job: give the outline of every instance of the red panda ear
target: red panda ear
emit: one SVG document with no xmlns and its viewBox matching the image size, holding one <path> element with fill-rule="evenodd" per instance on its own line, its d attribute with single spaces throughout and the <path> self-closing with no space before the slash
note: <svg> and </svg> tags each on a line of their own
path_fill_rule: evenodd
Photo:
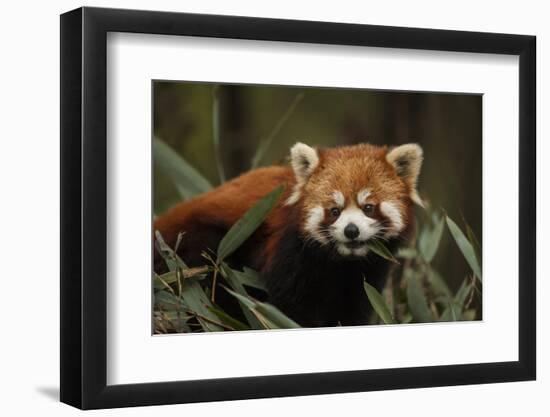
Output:
<svg viewBox="0 0 550 417">
<path fill-rule="evenodd" d="M 410 198 L 417 204 L 423 207 L 423 203 L 417 191 L 417 182 L 423 159 L 423 152 L 421 147 L 417 144 L 405 144 L 394 148 L 389 151 L 386 156 L 386 160 L 394 167 L 398 176 L 402 178 L 409 187 L 410 193 Z"/>
<path fill-rule="evenodd" d="M 305 144 L 298 142 L 291 148 L 290 155 L 290 161 L 298 184 L 304 184 L 311 175 L 319 163 L 319 157 L 317 151 L 313 148 Z"/>
</svg>

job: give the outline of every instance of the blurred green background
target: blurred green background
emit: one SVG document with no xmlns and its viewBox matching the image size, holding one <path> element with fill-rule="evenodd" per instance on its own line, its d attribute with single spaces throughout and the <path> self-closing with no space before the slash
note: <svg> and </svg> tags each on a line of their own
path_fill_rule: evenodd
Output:
<svg viewBox="0 0 550 417">
<path fill-rule="evenodd" d="M 444 209 L 451 218 L 468 223 L 481 242 L 482 236 L 482 99 L 481 95 L 434 93 L 416 93 L 373 90 L 199 83 L 193 82 L 153 81 L 154 135 L 174 149 L 214 185 L 220 184 L 214 149 L 213 115 L 218 114 L 220 153 L 226 178 L 230 179 L 250 169 L 256 150 L 269 139 L 273 139 L 258 166 L 284 162 L 290 147 L 297 141 L 319 146 L 337 146 L 362 142 L 383 145 L 397 145 L 409 142 L 419 143 L 423 147 L 425 158 L 419 182 L 420 195 L 427 201 L 432 209 Z M 446 279 L 451 289 L 456 290 L 470 270 L 450 236 L 444 234 L 434 265 Z M 157 216 L 180 200 L 173 183 L 154 165 L 154 211 Z M 423 216 L 422 210 L 417 210 L 419 218 Z"/>
</svg>

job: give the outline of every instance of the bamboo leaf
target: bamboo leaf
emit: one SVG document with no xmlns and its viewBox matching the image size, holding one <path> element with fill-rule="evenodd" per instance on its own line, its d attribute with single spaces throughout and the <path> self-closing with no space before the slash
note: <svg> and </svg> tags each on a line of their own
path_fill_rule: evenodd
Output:
<svg viewBox="0 0 550 417">
<path fill-rule="evenodd" d="M 430 322 L 434 321 L 422 288 L 417 278 L 414 274 L 410 274 L 407 280 L 407 296 L 409 308 L 414 318 L 418 322 Z"/>
<path fill-rule="evenodd" d="M 202 317 L 217 322 L 219 319 L 216 314 L 210 310 L 213 306 L 209 298 L 204 291 L 199 282 L 194 279 L 189 279 L 184 282 L 183 288 L 181 296 L 191 312 L 196 313 L 199 315 L 197 319 L 205 331 L 223 331 L 222 327 L 216 324 L 202 318 Z"/>
<path fill-rule="evenodd" d="M 461 286 L 457 292 L 454 299 L 456 303 L 462 307 L 465 303 L 468 296 L 472 290 L 472 285 L 469 281 L 467 277 L 462 283 Z"/>
<path fill-rule="evenodd" d="M 169 321 L 174 330 L 178 332 L 188 332 L 190 329 L 186 322 L 191 316 L 185 313 L 188 307 L 183 301 L 182 299 L 169 292 L 163 290 L 155 293 L 154 296 L 154 300 L 155 308 L 161 313 L 165 320 Z"/>
<path fill-rule="evenodd" d="M 370 240 L 367 242 L 367 246 L 370 250 L 383 258 L 388 260 L 394 263 L 399 264 L 399 262 L 393 255 L 389 249 L 381 242 L 377 240 Z"/>
<path fill-rule="evenodd" d="M 364 288 L 368 298 L 372 306 L 375 311 L 386 324 L 395 324 L 395 321 L 385 301 L 382 296 L 373 286 L 364 281 Z"/>
<path fill-rule="evenodd" d="M 215 85 L 212 89 L 212 129 L 214 150 L 214 154 L 218 173 L 220 181 L 220 183 L 224 183 L 226 179 L 225 173 L 222 160 L 220 142 L 220 114 L 219 85 Z"/>
<path fill-rule="evenodd" d="M 180 194 L 181 198 L 188 199 L 198 194 L 203 193 L 212 189 L 212 185 L 194 168 L 181 156 L 177 153 L 168 145 L 157 138 L 153 138 L 153 149 L 155 165 L 167 175 L 168 175 Z"/>
<path fill-rule="evenodd" d="M 212 303 L 204 291 L 197 278 L 183 279 L 182 291 L 180 295 L 188 309 L 202 317 L 197 316 L 197 319 L 205 331 L 220 331 L 224 329 L 220 326 L 207 320 L 218 321 L 218 317 L 207 308 L 212 307 Z M 164 259 L 170 271 L 176 274 L 190 270 L 184 262 L 164 241 L 159 231 L 155 232 L 157 248 L 159 252 Z"/>
<path fill-rule="evenodd" d="M 170 311 L 174 311 L 179 309 L 183 311 L 188 307 L 182 302 L 182 300 L 173 294 L 167 291 L 162 290 L 154 293 L 154 299 L 155 305 L 159 306 L 163 310 Z"/>
<path fill-rule="evenodd" d="M 478 240 L 470 226 L 466 223 L 466 234 L 468 239 L 472 244 L 478 263 L 481 265 L 481 246 Z"/>
<path fill-rule="evenodd" d="M 208 309 L 214 313 L 219 318 L 221 322 L 234 330 L 250 330 L 250 328 L 240 321 L 232 317 L 222 310 L 215 307 L 208 307 Z"/>
<path fill-rule="evenodd" d="M 259 302 L 255 310 L 262 314 L 269 322 L 274 324 L 275 328 L 287 329 L 292 328 L 301 328 L 298 324 L 288 317 L 273 305 L 266 303 Z"/>
<path fill-rule="evenodd" d="M 422 232 L 420 236 L 418 244 L 420 252 L 427 263 L 431 262 L 435 255 L 439 246 L 439 245 L 444 227 L 444 219 L 442 216 L 436 220 L 433 228 L 425 227 Z"/>
<path fill-rule="evenodd" d="M 173 329 L 176 333 L 186 333 L 193 332 L 187 322 L 192 316 L 180 311 L 164 311 L 155 311 L 154 318 L 156 331 L 163 327 L 165 331 L 169 328 Z"/>
<path fill-rule="evenodd" d="M 244 267 L 242 271 L 232 270 L 233 274 L 237 277 L 242 284 L 247 286 L 265 291 L 267 291 L 266 285 L 262 278 L 258 272 L 250 268 Z"/>
<path fill-rule="evenodd" d="M 227 291 L 241 302 L 252 311 L 265 329 L 278 329 L 299 328 L 300 326 L 274 306 L 270 304 L 258 301 L 249 296 L 244 296 L 236 292 L 226 288 Z"/>
<path fill-rule="evenodd" d="M 431 285 L 435 293 L 440 295 L 444 295 L 446 298 L 451 299 L 453 295 L 451 291 L 446 283 L 441 276 L 436 270 L 429 266 L 427 273 L 427 277 L 428 281 Z"/>
<path fill-rule="evenodd" d="M 477 278 L 481 281 L 481 269 L 478 262 L 473 246 L 453 220 L 447 216 L 446 219 L 448 227 L 454 239 L 467 262 Z"/>
<path fill-rule="evenodd" d="M 453 301 L 451 301 L 448 305 L 448 306 L 443 312 L 439 320 L 440 322 L 459 321 L 461 316 L 461 307 L 458 305 Z"/>
<path fill-rule="evenodd" d="M 244 297 L 248 295 L 241 282 L 235 274 L 233 270 L 226 265 L 223 261 L 220 267 L 220 272 L 228 282 L 233 290 Z M 251 328 L 256 329 L 261 329 L 262 327 L 260 323 L 254 315 L 249 309 L 249 308 L 240 301 L 239 302 L 242 310 Z"/>
<path fill-rule="evenodd" d="M 179 268 L 187 269 L 187 267 L 183 261 L 179 257 L 169 246 L 164 240 L 160 232 L 157 230 L 155 233 L 155 245 L 159 254 L 162 256 L 167 266 L 170 271 L 175 272 L 179 266 Z"/>
<path fill-rule="evenodd" d="M 175 273 L 173 272 L 169 272 L 169 273 L 158 275 L 155 273 L 153 277 L 153 286 L 155 290 L 163 290 L 165 289 L 177 281 L 177 277 Z"/>
<path fill-rule="evenodd" d="M 400 248 L 397 252 L 396 256 L 399 258 L 408 259 L 413 259 L 417 257 L 417 253 L 416 249 L 412 248 Z"/>
<path fill-rule="evenodd" d="M 175 284 L 178 280 L 178 276 L 175 271 L 171 271 L 164 274 L 160 275 L 155 274 L 153 280 L 155 290 L 160 289 L 166 289 L 167 285 Z M 205 272 L 208 272 L 208 267 L 201 267 L 197 268 L 191 268 L 182 270 L 180 277 L 183 279 L 188 279 L 192 277 L 201 280 L 207 277 Z"/>
<path fill-rule="evenodd" d="M 283 192 L 284 186 L 280 185 L 261 199 L 238 220 L 229 230 L 219 244 L 217 252 L 218 263 L 222 262 L 226 257 L 230 255 L 243 243 L 247 240 L 261 224 L 275 205 Z"/>
<path fill-rule="evenodd" d="M 402 325 L 403 324 L 407 324 L 412 322 L 413 318 L 412 314 L 410 312 L 406 312 L 403 316 L 401 320 Z"/>
</svg>

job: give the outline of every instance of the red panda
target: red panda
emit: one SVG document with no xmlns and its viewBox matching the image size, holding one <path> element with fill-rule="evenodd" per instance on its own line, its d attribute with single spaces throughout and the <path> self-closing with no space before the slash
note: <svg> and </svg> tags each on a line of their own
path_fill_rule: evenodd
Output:
<svg viewBox="0 0 550 417">
<path fill-rule="evenodd" d="M 206 193 L 179 204 L 155 221 L 154 229 L 159 231 L 172 248 L 179 233 L 186 232 L 177 253 L 191 266 L 205 264 L 201 254 L 207 248 L 215 250 L 228 229 L 261 198 L 281 184 L 287 184 L 283 196 L 260 227 L 235 253 L 229 261 L 235 267 L 247 266 L 259 271 L 267 286 L 267 300 L 303 327 L 367 324 L 371 309 L 363 287 L 364 279 L 381 291 L 388 275 L 390 262 L 370 252 L 366 243 L 379 238 L 392 252 L 405 241 L 413 225 L 413 203 L 423 205 L 416 189 L 423 157 L 421 146 L 414 144 L 406 144 L 391 149 L 365 144 L 324 149 L 316 149 L 298 142 L 290 150 L 290 166 L 274 166 L 252 170 Z M 160 256 L 155 255 L 155 270 L 161 269 Z"/>
</svg>

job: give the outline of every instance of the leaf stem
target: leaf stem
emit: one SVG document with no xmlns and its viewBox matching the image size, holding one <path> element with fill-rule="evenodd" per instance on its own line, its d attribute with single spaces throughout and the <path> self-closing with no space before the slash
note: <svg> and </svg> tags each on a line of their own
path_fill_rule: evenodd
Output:
<svg viewBox="0 0 550 417">
<path fill-rule="evenodd" d="M 220 85 L 214 85 L 212 89 L 212 128 L 214 151 L 217 168 L 220 182 L 222 185 L 226 180 L 221 154 L 220 143 L 220 112 L 219 93 Z"/>
<path fill-rule="evenodd" d="M 214 270 L 213 278 L 212 283 L 212 290 L 211 299 L 212 303 L 215 303 L 215 298 L 217 281 L 218 269 L 218 267 L 217 266 Z"/>
</svg>

